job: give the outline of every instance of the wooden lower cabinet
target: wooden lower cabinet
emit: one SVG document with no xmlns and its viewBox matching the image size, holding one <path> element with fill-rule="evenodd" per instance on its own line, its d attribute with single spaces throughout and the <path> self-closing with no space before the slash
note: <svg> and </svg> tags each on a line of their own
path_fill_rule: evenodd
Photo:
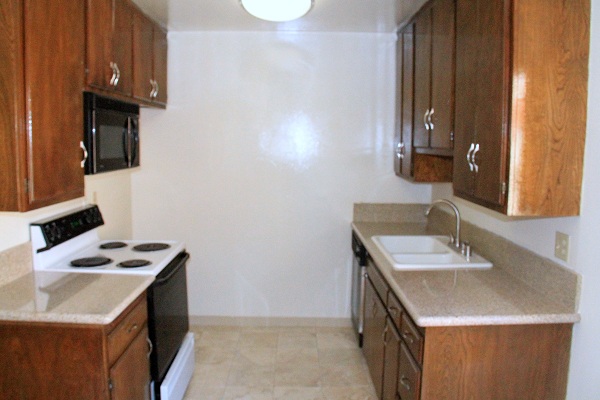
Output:
<svg viewBox="0 0 600 400">
<path fill-rule="evenodd" d="M 11 399 L 78 400 L 142 400 L 149 399 L 149 373 L 146 297 L 145 292 L 110 325 L 99 325 L 56 323 L 41 323 L 0 320 L 0 392 L 3 398 Z"/>
<path fill-rule="evenodd" d="M 373 285 L 370 279 L 367 279 L 365 294 L 365 315 L 363 331 L 363 353 L 367 362 L 372 380 L 376 390 L 377 396 L 381 399 L 382 391 L 383 372 L 384 366 L 382 361 L 384 357 L 384 339 L 383 334 L 386 324 L 386 310 Z"/>
<path fill-rule="evenodd" d="M 386 400 L 452 400 L 475 399 L 537 400 L 561 400 L 565 398 L 571 346 L 572 324 L 501 325 L 418 327 L 389 288 L 382 289 L 369 280 L 367 284 L 363 351 L 373 380 L 378 398 Z M 369 277 L 382 278 L 370 259 L 366 270 Z"/>
</svg>

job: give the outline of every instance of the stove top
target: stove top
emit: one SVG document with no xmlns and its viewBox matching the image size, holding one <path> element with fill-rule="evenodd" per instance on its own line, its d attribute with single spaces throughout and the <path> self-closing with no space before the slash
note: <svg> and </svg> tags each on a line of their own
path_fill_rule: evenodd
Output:
<svg viewBox="0 0 600 400">
<path fill-rule="evenodd" d="M 133 274 L 157 275 L 160 271 L 184 249 L 183 243 L 174 241 L 129 241 L 119 241 L 126 246 L 113 248 L 101 248 L 106 244 L 115 241 L 99 241 L 69 255 L 62 259 L 43 268 L 48 271 L 67 272 Z M 155 243 L 161 243 L 169 246 L 162 249 L 153 251 L 137 251 L 134 247 Z M 73 261 L 80 261 L 85 265 L 79 266 L 72 266 Z M 94 260 L 102 264 L 94 267 Z M 84 260 L 90 259 L 89 263 Z"/>
<path fill-rule="evenodd" d="M 32 245 L 34 270 L 62 272 L 101 273 L 145 275 L 157 275 L 181 252 L 186 249 L 182 242 L 166 240 L 100 240 L 96 228 L 105 224 L 97 206 L 93 205 L 30 224 L 30 230 Z"/>
</svg>

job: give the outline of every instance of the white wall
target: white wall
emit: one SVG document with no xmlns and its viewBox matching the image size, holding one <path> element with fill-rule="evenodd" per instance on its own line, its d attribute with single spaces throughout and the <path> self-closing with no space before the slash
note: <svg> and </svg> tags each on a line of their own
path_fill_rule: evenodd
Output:
<svg viewBox="0 0 600 400">
<path fill-rule="evenodd" d="M 392 171 L 395 35 L 255 33 L 171 33 L 169 37 L 169 105 L 167 111 L 143 110 L 141 131 L 142 170 L 133 176 L 133 237 L 184 240 L 193 258 L 188 269 L 190 314 L 205 316 L 294 317 L 349 317 L 350 226 L 353 202 L 428 202 L 432 187 L 411 185 L 394 176 Z"/>
<path fill-rule="evenodd" d="M 131 188 L 130 171 L 119 171 L 85 177 L 85 197 L 24 213 L 8 212 L 0 212 L 0 251 L 4 250 L 29 241 L 29 224 L 34 221 L 55 215 L 91 203 L 98 204 L 106 224 L 98 230 L 101 238 L 124 239 L 130 238 L 132 233 L 131 226 Z"/>
</svg>

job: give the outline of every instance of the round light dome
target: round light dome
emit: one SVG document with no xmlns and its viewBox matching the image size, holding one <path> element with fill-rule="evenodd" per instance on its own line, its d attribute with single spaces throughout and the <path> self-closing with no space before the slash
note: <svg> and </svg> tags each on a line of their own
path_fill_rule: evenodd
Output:
<svg viewBox="0 0 600 400">
<path fill-rule="evenodd" d="M 250 14 L 260 19 L 276 22 L 283 22 L 295 20 L 303 16 L 312 8 L 313 0 L 240 0 L 242 7 Z"/>
</svg>

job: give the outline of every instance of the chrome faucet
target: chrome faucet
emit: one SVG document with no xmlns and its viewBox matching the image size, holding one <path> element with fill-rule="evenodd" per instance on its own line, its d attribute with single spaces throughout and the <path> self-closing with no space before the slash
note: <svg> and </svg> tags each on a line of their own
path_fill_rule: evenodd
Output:
<svg viewBox="0 0 600 400">
<path fill-rule="evenodd" d="M 425 212 L 425 216 L 428 216 L 430 212 L 436 205 L 441 204 L 445 204 L 452 208 L 455 214 L 456 224 L 456 229 L 455 236 L 451 236 L 450 243 L 458 249 L 461 249 L 460 232 L 460 220 L 461 220 L 459 211 L 455 204 L 450 201 L 446 199 L 439 199 L 432 202 Z"/>
</svg>

